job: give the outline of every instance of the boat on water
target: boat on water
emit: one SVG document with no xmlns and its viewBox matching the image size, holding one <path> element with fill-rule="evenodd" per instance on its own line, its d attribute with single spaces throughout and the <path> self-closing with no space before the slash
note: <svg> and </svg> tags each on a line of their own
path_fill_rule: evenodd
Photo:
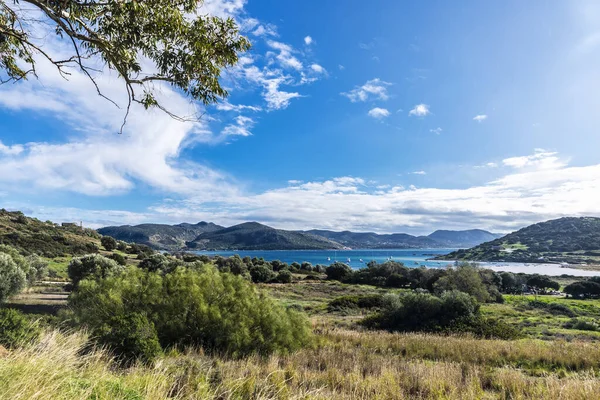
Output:
<svg viewBox="0 0 600 400">
<path fill-rule="evenodd" d="M 329 257 L 327 257 L 327 261 L 331 261 L 331 258 Z"/>
<path fill-rule="evenodd" d="M 349 258 L 347 258 L 347 262 L 350 263 L 351 263 L 351 259 Z"/>
<path fill-rule="evenodd" d="M 364 262 L 363 259 L 359 259 L 359 262 L 363 263 Z"/>
</svg>

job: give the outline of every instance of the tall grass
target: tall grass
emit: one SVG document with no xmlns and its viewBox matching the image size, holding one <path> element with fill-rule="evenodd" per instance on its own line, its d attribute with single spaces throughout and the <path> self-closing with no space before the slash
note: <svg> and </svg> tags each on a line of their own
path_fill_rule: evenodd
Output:
<svg viewBox="0 0 600 400">
<path fill-rule="evenodd" d="M 255 356 L 236 360 L 208 355 L 196 350 L 179 353 L 173 352 L 163 357 L 153 367 L 135 366 L 125 370 L 118 369 L 106 352 L 100 349 L 86 351 L 87 339 L 83 333 L 64 334 L 54 331 L 46 333 L 38 345 L 9 352 L 0 358 L 0 399 L 226 399 L 531 399 L 600 399 L 599 363 L 600 353 L 592 344 L 530 341 L 491 341 L 468 338 L 350 331 L 316 327 L 322 344 L 313 349 L 306 349 L 287 355 L 276 355 L 266 358 Z"/>
</svg>

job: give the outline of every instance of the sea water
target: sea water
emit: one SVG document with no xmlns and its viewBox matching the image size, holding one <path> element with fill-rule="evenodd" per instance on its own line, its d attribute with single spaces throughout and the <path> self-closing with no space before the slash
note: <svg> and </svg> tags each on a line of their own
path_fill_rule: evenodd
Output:
<svg viewBox="0 0 600 400">
<path fill-rule="evenodd" d="M 400 262 L 409 267 L 413 268 L 423 266 L 430 268 L 443 268 L 454 263 L 450 261 L 431 260 L 437 256 L 447 254 L 457 249 L 437 249 L 379 249 L 327 250 L 266 250 L 212 251 L 196 251 L 195 254 L 203 254 L 211 256 L 218 255 L 228 257 L 237 254 L 241 257 L 252 257 L 263 258 L 268 261 L 278 260 L 290 264 L 294 262 L 309 262 L 314 265 L 320 264 L 327 266 L 336 261 L 345 263 L 355 269 L 364 268 L 369 261 L 376 261 L 380 263 L 390 260 Z M 500 262 L 496 263 L 485 263 L 481 262 L 477 264 L 496 271 L 505 271 L 517 273 L 521 272 L 531 274 L 536 273 L 554 276 L 562 275 L 587 276 L 593 276 L 600 275 L 600 271 L 588 271 L 565 267 L 555 264 L 519 263 Z"/>
</svg>

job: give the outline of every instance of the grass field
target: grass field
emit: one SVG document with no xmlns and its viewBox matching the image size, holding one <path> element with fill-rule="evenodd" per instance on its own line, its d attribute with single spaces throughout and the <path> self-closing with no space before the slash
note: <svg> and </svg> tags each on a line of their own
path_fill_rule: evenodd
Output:
<svg viewBox="0 0 600 400">
<path fill-rule="evenodd" d="M 278 354 L 264 358 L 231 359 L 193 349 L 168 353 L 152 366 L 135 366 L 125 370 L 116 367 L 104 350 L 81 351 L 87 344 L 84 333 L 61 333 L 50 328 L 37 346 L 9 352 L 0 358 L 0 399 L 349 399 L 600 399 L 600 349 L 598 332 L 566 328 L 565 324 L 574 319 L 594 320 L 600 316 L 600 300 L 573 300 L 550 296 L 505 296 L 505 304 L 484 304 L 483 313 L 520 326 L 525 334 L 524 339 L 510 341 L 477 339 L 469 336 L 446 336 L 426 334 L 397 334 L 364 330 L 357 322 L 366 314 L 365 310 L 328 311 L 328 303 L 339 296 L 382 294 L 387 289 L 322 281 L 303 281 L 292 284 L 259 285 L 284 304 L 304 309 L 310 316 L 316 337 L 315 346 L 290 354 Z M 8 306 L 28 305 L 31 312 L 48 304 L 64 308 L 67 293 L 58 285 L 42 285 L 14 298 Z"/>
</svg>

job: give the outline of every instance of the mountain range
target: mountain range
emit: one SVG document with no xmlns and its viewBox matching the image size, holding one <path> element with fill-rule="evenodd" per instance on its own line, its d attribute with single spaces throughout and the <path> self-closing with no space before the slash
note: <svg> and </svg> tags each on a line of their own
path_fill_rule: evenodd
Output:
<svg viewBox="0 0 600 400">
<path fill-rule="evenodd" d="M 176 225 L 152 224 L 114 226 L 97 229 L 100 234 L 111 236 L 116 239 L 148 245 L 155 248 L 172 250 L 183 249 L 208 250 L 279 250 L 363 248 L 385 248 L 389 249 L 420 248 L 462 248 L 471 247 L 487 241 L 496 239 L 500 235 L 477 229 L 462 231 L 437 231 L 427 236 L 417 236 L 401 233 L 388 234 L 364 233 L 346 231 L 340 232 L 325 230 L 294 231 L 277 229 L 255 222 L 248 222 L 229 227 L 225 227 L 206 222 L 196 224 L 180 224 Z"/>
</svg>

